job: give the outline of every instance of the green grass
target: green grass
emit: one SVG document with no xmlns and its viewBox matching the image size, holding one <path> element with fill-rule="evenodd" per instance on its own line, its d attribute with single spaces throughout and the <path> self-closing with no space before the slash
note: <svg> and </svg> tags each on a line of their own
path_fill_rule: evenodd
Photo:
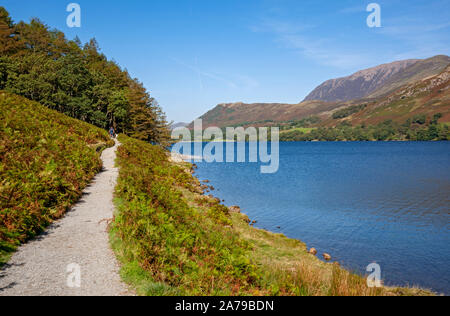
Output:
<svg viewBox="0 0 450 316">
<path fill-rule="evenodd" d="M 167 284 L 158 282 L 148 272 L 142 268 L 137 260 L 128 260 L 124 251 L 125 247 L 123 241 L 119 238 L 114 229 L 110 230 L 110 242 L 112 247 L 115 251 L 118 258 L 122 265 L 120 272 L 121 278 L 128 284 L 132 284 L 137 294 L 141 296 L 176 296 L 182 294 L 174 287 L 168 286 Z M 122 204 L 120 199 L 115 200 L 116 205 Z"/>
<path fill-rule="evenodd" d="M 0 253 L 0 267 L 1 267 L 7 263 L 10 259 L 12 255 L 14 250 L 16 249 L 15 246 L 9 247 L 6 245 L 5 245 L 3 250 Z"/>
<path fill-rule="evenodd" d="M 292 128 L 294 129 L 284 130 L 280 131 L 280 134 L 294 132 L 299 132 L 307 134 L 311 132 L 311 131 L 315 129 L 316 128 Z"/>
<path fill-rule="evenodd" d="M 79 199 L 83 189 L 102 167 L 98 152 L 110 143 L 107 132 L 83 122 L 70 118 L 24 98 L 0 91 L 0 264 L 5 264 L 17 246 L 38 234 L 53 221 L 61 217 L 71 205 Z"/>
</svg>

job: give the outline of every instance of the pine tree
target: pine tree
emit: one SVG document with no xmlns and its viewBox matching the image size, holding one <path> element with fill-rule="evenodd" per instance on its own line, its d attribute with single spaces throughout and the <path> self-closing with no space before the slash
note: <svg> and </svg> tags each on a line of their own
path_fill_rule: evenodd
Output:
<svg viewBox="0 0 450 316">
<path fill-rule="evenodd" d="M 0 7 L 0 55 L 9 55 L 14 53 L 20 48 L 21 44 L 18 37 L 16 33 L 15 26 L 9 14 L 4 7 Z"/>
</svg>

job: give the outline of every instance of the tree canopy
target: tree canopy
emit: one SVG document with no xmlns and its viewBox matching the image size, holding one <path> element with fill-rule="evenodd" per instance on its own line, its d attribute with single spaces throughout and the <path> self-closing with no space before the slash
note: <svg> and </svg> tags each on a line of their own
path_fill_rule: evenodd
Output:
<svg viewBox="0 0 450 316">
<path fill-rule="evenodd" d="M 62 32 L 49 27 L 38 19 L 33 19 L 28 23 L 22 22 L 14 23 L 6 9 L 0 6 L 0 90 L 5 90 L 28 98 L 67 115 L 87 122 L 102 128 L 114 127 L 117 131 L 142 140 L 167 146 L 170 141 L 170 135 L 166 118 L 158 104 L 138 79 L 133 78 L 115 62 L 110 60 L 102 53 L 96 40 L 92 39 L 84 46 L 78 38 L 69 41 Z"/>
</svg>

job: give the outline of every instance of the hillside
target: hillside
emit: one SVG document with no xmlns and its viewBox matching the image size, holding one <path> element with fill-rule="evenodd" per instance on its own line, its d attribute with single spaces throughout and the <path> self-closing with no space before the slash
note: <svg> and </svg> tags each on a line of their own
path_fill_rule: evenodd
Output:
<svg viewBox="0 0 450 316">
<path fill-rule="evenodd" d="M 64 115 L 21 97 L 0 91 L 0 264 L 6 260 L 8 256 L 21 243 L 35 236 L 53 221 L 61 217 L 72 204 L 80 198 L 82 190 L 102 167 L 98 152 L 107 146 L 112 145 L 106 131 Z"/>
<path fill-rule="evenodd" d="M 348 104 L 346 103 L 328 103 L 320 101 L 309 101 L 296 104 L 262 103 L 249 104 L 241 103 L 220 104 L 199 118 L 203 120 L 203 127 L 215 126 L 222 127 L 238 125 L 252 125 L 254 126 L 265 125 L 263 126 L 272 125 L 277 122 L 283 122 L 307 117 L 317 115 L 326 115 L 327 112 L 331 113 L 334 110 Z M 351 101 L 348 105 L 352 104 Z"/>
<path fill-rule="evenodd" d="M 423 60 L 410 60 L 398 61 L 359 71 L 352 75 L 347 77 L 329 80 L 325 82 L 311 92 L 305 99 L 305 101 L 318 100 L 329 102 L 346 101 L 365 98 L 373 98 L 385 95 L 402 86 L 440 73 L 450 62 L 450 57 L 446 56 L 436 56 L 431 58 Z"/>
<path fill-rule="evenodd" d="M 449 122 L 450 118 L 450 65 L 441 74 L 404 86 L 386 97 L 376 100 L 361 102 L 356 105 L 342 107 L 333 112 L 331 116 L 306 129 L 303 121 L 281 123 L 281 134 L 280 139 L 284 141 L 309 141 L 313 140 L 328 141 L 375 141 L 398 140 L 423 141 L 435 141 L 450 140 Z"/>
<path fill-rule="evenodd" d="M 430 118 L 437 114 L 443 114 L 439 121 L 442 122 L 450 122 L 450 65 L 441 72 L 441 73 L 413 83 L 408 84 L 398 89 L 389 95 L 372 102 L 368 102 L 366 108 L 351 115 L 334 122 L 330 120 L 324 123 L 324 125 L 334 125 L 340 121 L 345 121 L 350 122 L 353 126 L 364 123 L 370 125 L 380 123 L 387 120 L 391 120 L 402 123 L 416 116 L 424 116 Z"/>
<path fill-rule="evenodd" d="M 303 131 L 298 129 L 324 127 L 334 127 L 343 123 L 353 125 L 377 125 L 389 120 L 401 124 L 420 116 L 425 116 L 425 121 L 429 123 L 435 115 L 440 116 L 438 120 L 442 123 L 450 122 L 449 82 L 448 78 L 449 60 L 448 56 L 437 56 L 427 60 L 400 62 L 394 65 L 396 70 L 392 70 L 389 77 L 380 88 L 367 98 L 343 102 L 305 101 L 298 104 L 280 104 L 276 103 L 268 104 L 261 103 L 253 104 L 236 103 L 228 104 L 220 104 L 201 117 L 204 127 L 215 126 L 223 127 L 230 126 L 279 126 L 285 131 L 293 128 L 296 134 Z M 377 69 L 388 71 L 385 65 L 373 69 L 373 72 L 360 72 L 367 75 L 376 73 Z M 448 67 L 441 67 L 444 63 Z"/>
</svg>

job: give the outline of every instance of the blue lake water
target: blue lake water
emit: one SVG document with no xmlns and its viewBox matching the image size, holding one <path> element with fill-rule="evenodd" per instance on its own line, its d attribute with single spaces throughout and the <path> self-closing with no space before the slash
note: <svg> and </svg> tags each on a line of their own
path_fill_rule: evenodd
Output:
<svg viewBox="0 0 450 316">
<path fill-rule="evenodd" d="M 300 239 L 310 247 L 314 247 L 321 253 L 328 252 L 345 267 L 363 274 L 370 263 L 375 262 L 381 265 L 383 279 L 387 285 L 416 285 L 450 295 L 450 142 L 429 143 L 415 142 L 384 142 L 316 143 L 295 142 L 280 144 L 280 170 L 274 174 L 261 174 L 259 163 L 198 163 L 196 175 L 202 180 L 207 178 L 216 189 L 214 194 L 224 200 L 226 205 L 239 205 L 252 220 L 258 220 L 257 227 L 284 234 L 292 238 Z"/>
</svg>

